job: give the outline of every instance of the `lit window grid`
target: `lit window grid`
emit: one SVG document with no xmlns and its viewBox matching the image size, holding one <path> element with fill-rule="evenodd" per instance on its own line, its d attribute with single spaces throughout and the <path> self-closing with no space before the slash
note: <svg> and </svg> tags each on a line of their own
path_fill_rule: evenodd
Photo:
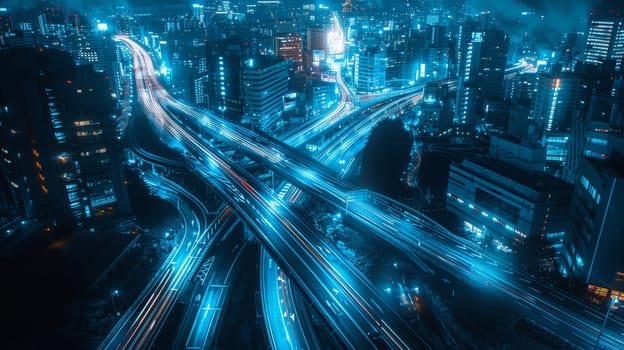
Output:
<svg viewBox="0 0 624 350">
<path fill-rule="evenodd" d="M 452 204 L 458 207 L 463 207 L 473 211 L 482 215 L 483 217 L 492 219 L 490 220 L 497 224 L 501 227 L 505 228 L 505 230 L 515 234 L 523 239 L 527 238 L 527 234 L 521 231 L 514 225 L 491 214 L 482 208 L 478 207 L 473 204 L 466 201 L 454 194 L 448 191 L 447 195 L 454 203 Z"/>
</svg>

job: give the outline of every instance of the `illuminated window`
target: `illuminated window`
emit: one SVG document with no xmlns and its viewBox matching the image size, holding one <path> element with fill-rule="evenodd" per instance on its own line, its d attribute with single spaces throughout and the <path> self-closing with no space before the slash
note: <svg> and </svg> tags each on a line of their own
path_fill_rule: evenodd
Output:
<svg viewBox="0 0 624 350">
<path fill-rule="evenodd" d="M 581 257 L 577 254 L 575 258 L 576 264 L 579 268 L 582 268 L 584 265 L 584 263 Z"/>
<path fill-rule="evenodd" d="M 596 188 L 591 184 L 587 178 L 583 175 L 582 177 L 581 175 L 581 184 L 583 187 L 594 201 L 597 206 L 599 204 L 601 199 L 601 195 L 597 192 Z"/>
<path fill-rule="evenodd" d="M 603 139 L 595 138 L 587 138 L 587 142 L 592 144 L 602 146 L 606 146 L 607 144 L 607 140 Z"/>
<path fill-rule="evenodd" d="M 588 288 L 588 292 L 590 292 L 592 294 L 603 297 L 606 297 L 608 293 L 608 289 L 606 288 L 594 285 L 589 285 Z"/>
</svg>

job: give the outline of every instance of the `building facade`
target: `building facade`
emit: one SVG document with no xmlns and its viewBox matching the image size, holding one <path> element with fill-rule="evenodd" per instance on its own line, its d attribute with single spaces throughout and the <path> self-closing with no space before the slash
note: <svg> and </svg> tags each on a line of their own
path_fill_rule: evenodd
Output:
<svg viewBox="0 0 624 350">
<path fill-rule="evenodd" d="M 606 59 L 612 59 L 616 61 L 616 68 L 619 69 L 622 67 L 622 60 L 624 56 L 624 15 L 613 13 L 605 13 L 595 12 L 590 15 L 586 40 L 585 57 L 586 61 L 593 63 L 598 63 Z"/>
<path fill-rule="evenodd" d="M 480 119 L 484 99 L 504 99 L 504 75 L 510 38 L 501 30 L 487 30 L 485 31 L 474 31 L 465 38 L 466 42 L 461 45 L 464 49 L 462 53 L 458 79 L 458 86 L 455 123 L 461 124 L 475 125 Z"/>
<path fill-rule="evenodd" d="M 63 229 L 100 227 L 128 214 L 130 210 L 122 165 L 121 152 L 115 136 L 114 103 L 108 76 L 94 71 L 91 65 L 75 66 L 69 53 L 50 49 L 14 48 L 0 52 L 0 67 L 4 67 L 2 73 L 5 78 L 0 85 L 0 103 L 3 107 L 1 129 L 0 146 L 4 154 L 3 173 L 11 191 L 10 196 L 27 218 L 52 219 Z"/>
<path fill-rule="evenodd" d="M 288 72 L 291 62 L 279 58 L 264 56 L 259 56 L 246 59 L 243 74 L 244 117 L 249 119 L 252 124 L 258 126 L 262 131 L 270 132 L 283 126 L 283 122 L 282 118 L 284 103 L 284 97 L 288 90 L 289 81 Z"/>
<path fill-rule="evenodd" d="M 437 135 L 451 129 L 453 120 L 452 110 L 453 94 L 449 93 L 449 88 L 447 84 L 429 83 L 423 88 L 423 99 L 419 102 L 418 107 L 417 124 L 416 128 L 419 133 L 431 135 Z"/>
<path fill-rule="evenodd" d="M 366 93 L 379 92 L 385 88 L 386 78 L 386 59 L 385 50 L 374 47 L 372 48 L 365 48 L 355 55 L 354 60 L 354 82 L 355 88 L 358 93 Z"/>
<path fill-rule="evenodd" d="M 545 74 L 539 74 L 537 89 L 532 110 L 532 118 L 538 122 L 538 131 L 541 136 L 541 142 L 546 148 L 547 152 L 546 156 L 547 166 L 554 172 L 560 171 L 564 166 L 568 156 L 570 138 L 572 123 L 575 118 L 575 113 L 579 113 L 578 108 L 578 99 L 580 88 L 580 83 L 577 77 L 565 73 L 555 75 Z"/>
<path fill-rule="evenodd" d="M 594 159 L 581 158 L 577 182 L 575 183 L 574 194 L 570 210 L 570 222 L 564 246 L 563 263 L 563 272 L 576 278 L 587 285 L 624 291 L 624 224 L 621 219 L 621 214 L 624 210 L 624 174 L 620 165 L 623 159 L 602 161 Z"/>
<path fill-rule="evenodd" d="M 232 121 L 237 122 L 241 120 L 243 113 L 243 102 L 242 73 L 245 54 L 245 49 L 239 40 L 234 39 L 232 40 L 225 40 L 207 45 L 207 70 L 208 78 L 207 91 L 209 108 L 218 115 Z"/>
<path fill-rule="evenodd" d="M 447 198 L 447 209 L 460 217 L 463 221 L 465 231 L 475 240 L 482 240 L 486 238 L 497 244 L 507 247 L 524 242 L 529 237 L 542 236 L 564 231 L 571 188 L 568 184 L 542 172 L 530 172 L 493 159 L 477 159 L 473 160 L 465 160 L 460 164 L 452 164 L 450 169 Z"/>
<path fill-rule="evenodd" d="M 283 34 L 278 34 L 274 36 L 275 48 L 275 52 L 277 56 L 293 61 L 293 69 L 296 74 L 304 70 L 303 63 L 303 40 L 301 34 L 288 33 Z"/>
</svg>

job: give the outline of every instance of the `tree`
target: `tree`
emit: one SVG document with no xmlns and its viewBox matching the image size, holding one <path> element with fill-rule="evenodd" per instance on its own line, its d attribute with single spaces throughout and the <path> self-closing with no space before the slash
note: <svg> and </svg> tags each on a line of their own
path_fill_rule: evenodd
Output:
<svg viewBox="0 0 624 350">
<path fill-rule="evenodd" d="M 361 172 L 361 178 L 364 186 L 370 189 L 392 197 L 397 197 L 401 192 L 404 186 L 401 181 L 402 175 L 410 160 L 410 152 L 412 144 L 411 138 L 402 121 L 398 119 L 388 119 L 381 122 L 374 127 L 363 150 Z"/>
</svg>

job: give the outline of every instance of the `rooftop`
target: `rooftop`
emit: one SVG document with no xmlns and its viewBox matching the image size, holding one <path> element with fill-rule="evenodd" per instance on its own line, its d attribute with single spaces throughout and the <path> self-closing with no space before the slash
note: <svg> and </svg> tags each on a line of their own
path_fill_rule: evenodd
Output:
<svg viewBox="0 0 624 350">
<path fill-rule="evenodd" d="M 464 161 L 464 164 L 468 162 L 491 171 L 514 182 L 524 186 L 536 192 L 552 192 L 556 190 L 572 190 L 572 185 L 562 180 L 544 172 L 533 172 L 522 169 L 492 158 L 481 157 Z"/>
</svg>

